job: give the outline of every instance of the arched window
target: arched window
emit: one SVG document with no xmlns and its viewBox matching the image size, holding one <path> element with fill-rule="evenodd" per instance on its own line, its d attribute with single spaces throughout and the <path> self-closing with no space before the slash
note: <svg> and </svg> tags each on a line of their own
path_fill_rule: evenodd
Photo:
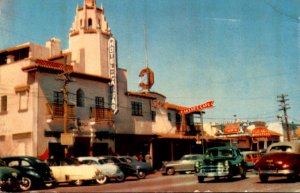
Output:
<svg viewBox="0 0 300 193">
<path fill-rule="evenodd" d="M 92 19 L 90 17 L 88 20 L 88 29 L 91 29 L 92 27 Z"/>
<path fill-rule="evenodd" d="M 85 99 L 85 95 L 82 89 L 78 89 L 76 92 L 76 103 L 77 107 L 83 107 L 86 105 L 84 103 Z"/>
</svg>

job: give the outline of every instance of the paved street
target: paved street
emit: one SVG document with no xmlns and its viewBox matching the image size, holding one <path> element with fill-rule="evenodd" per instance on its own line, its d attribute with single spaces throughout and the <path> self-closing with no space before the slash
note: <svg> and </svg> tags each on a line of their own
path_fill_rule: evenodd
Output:
<svg viewBox="0 0 300 193">
<path fill-rule="evenodd" d="M 132 177 L 122 183 L 116 183 L 112 182 L 107 184 L 101 185 L 87 185 L 78 187 L 65 184 L 60 185 L 54 189 L 44 190 L 47 192 L 300 192 L 300 183 L 299 179 L 296 183 L 290 183 L 284 178 L 270 178 L 270 183 L 261 183 L 259 180 L 257 175 L 248 172 L 247 179 L 242 180 L 240 177 L 235 177 L 233 181 L 229 182 L 225 179 L 221 179 L 217 181 L 211 178 L 206 179 L 204 183 L 198 183 L 196 176 L 193 174 L 183 174 L 181 175 L 177 174 L 173 176 L 162 176 L 159 171 L 158 173 L 147 176 L 147 178 L 143 180 L 138 180 Z M 42 190 L 37 190 L 40 192 Z"/>
</svg>

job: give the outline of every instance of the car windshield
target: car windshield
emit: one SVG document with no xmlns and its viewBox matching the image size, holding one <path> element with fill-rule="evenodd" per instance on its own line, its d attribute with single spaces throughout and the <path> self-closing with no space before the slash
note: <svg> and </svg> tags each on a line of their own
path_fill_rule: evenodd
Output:
<svg viewBox="0 0 300 193">
<path fill-rule="evenodd" d="M 210 150 L 206 153 L 206 157 L 233 157 L 233 153 L 232 149 L 224 149 L 218 150 L 220 149 L 213 149 L 215 150 Z"/>
<path fill-rule="evenodd" d="M 270 152 L 291 152 L 292 151 L 292 147 L 287 145 L 284 145 L 280 146 L 275 146 L 270 149 Z"/>
</svg>

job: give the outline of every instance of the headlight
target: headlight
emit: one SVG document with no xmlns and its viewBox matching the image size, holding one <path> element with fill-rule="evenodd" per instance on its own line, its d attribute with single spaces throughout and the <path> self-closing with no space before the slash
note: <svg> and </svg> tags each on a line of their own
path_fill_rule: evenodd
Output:
<svg viewBox="0 0 300 193">
<path fill-rule="evenodd" d="M 17 172 L 12 172 L 11 175 L 16 178 L 17 178 L 18 174 Z"/>
<path fill-rule="evenodd" d="M 224 166 L 229 167 L 229 161 L 227 160 L 224 161 Z"/>
</svg>

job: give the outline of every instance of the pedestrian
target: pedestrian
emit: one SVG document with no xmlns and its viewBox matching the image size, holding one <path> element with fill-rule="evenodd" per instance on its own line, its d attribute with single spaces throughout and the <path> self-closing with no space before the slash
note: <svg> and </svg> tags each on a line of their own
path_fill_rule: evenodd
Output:
<svg viewBox="0 0 300 193">
<path fill-rule="evenodd" d="M 145 156 L 145 162 L 150 164 L 151 166 L 151 161 L 152 157 L 150 155 L 148 151 L 147 154 Z"/>
<path fill-rule="evenodd" d="M 140 154 L 138 156 L 138 161 L 143 161 L 144 160 L 142 152 L 140 152 Z"/>
</svg>

